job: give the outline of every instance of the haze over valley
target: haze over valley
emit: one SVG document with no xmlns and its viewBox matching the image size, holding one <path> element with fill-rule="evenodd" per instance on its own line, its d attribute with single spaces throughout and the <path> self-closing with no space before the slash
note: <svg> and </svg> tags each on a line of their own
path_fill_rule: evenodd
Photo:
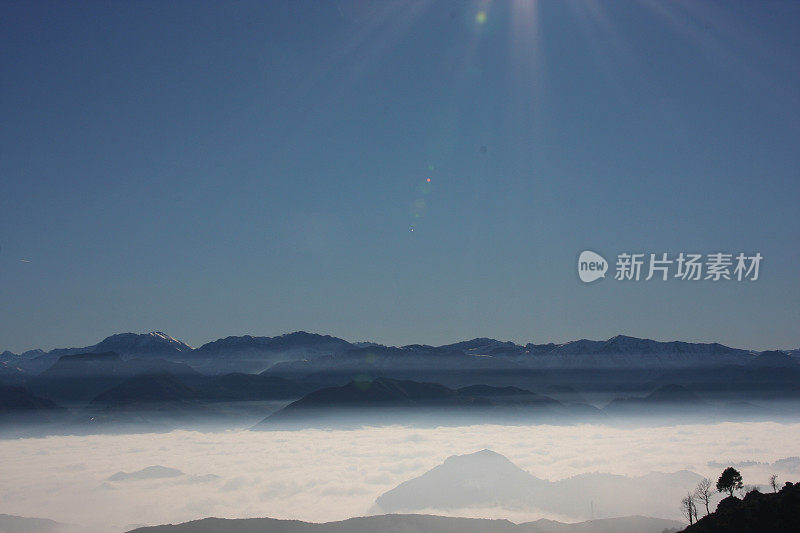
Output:
<svg viewBox="0 0 800 533">
<path fill-rule="evenodd" d="M 485 338 L 436 347 L 419 345 L 391 347 L 302 332 L 271 338 L 245 336 L 222 339 L 196 349 L 163 333 L 113 335 L 89 347 L 3 354 L 0 466 L 6 477 L 1 496 L 6 514 L 48 518 L 89 531 L 198 520 L 206 517 L 290 519 L 323 522 L 387 513 L 501 519 L 524 525 L 544 519 L 567 523 L 641 515 L 680 522 L 679 497 L 729 461 L 739 464 L 749 481 L 764 484 L 773 471 L 788 479 L 800 472 L 797 444 L 800 365 L 797 350 L 752 352 L 719 345 L 653 341 L 620 336 L 608 340 L 522 346 Z M 631 527 L 662 532 L 669 524 L 656 521 Z M 624 529 L 622 523 L 606 522 L 604 527 Z M 90 508 L 79 504 L 84 498 L 96 503 Z"/>
</svg>

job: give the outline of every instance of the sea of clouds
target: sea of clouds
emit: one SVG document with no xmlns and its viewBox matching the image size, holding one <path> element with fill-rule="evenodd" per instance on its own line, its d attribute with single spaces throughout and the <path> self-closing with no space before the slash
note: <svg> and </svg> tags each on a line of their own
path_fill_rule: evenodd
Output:
<svg viewBox="0 0 800 533">
<path fill-rule="evenodd" d="M 766 485 L 769 475 L 775 471 L 782 480 L 800 481 L 800 461 L 775 461 L 800 455 L 800 425 L 765 422 L 622 429 L 596 425 L 514 427 L 489 425 L 431 428 L 386 427 L 339 431 L 316 430 L 256 432 L 238 430 L 209 433 L 188 431 L 126 435 L 62 436 L 0 441 L 0 513 L 49 518 L 68 523 L 99 526 L 106 532 L 140 524 L 176 523 L 208 516 L 289 518 L 310 521 L 332 521 L 371 513 L 376 496 L 442 463 L 448 456 L 471 453 L 488 447 L 539 478 L 556 480 L 591 471 L 638 476 L 652 471 L 669 472 L 687 469 L 715 480 L 724 464 L 738 464 L 747 484 Z M 508 518 L 517 522 L 543 518 L 539 515 L 491 509 L 474 509 L 467 515 Z M 161 476 L 117 476 L 118 480 L 108 479 L 118 472 L 130 473 L 154 466 L 178 470 L 150 469 Z"/>
</svg>

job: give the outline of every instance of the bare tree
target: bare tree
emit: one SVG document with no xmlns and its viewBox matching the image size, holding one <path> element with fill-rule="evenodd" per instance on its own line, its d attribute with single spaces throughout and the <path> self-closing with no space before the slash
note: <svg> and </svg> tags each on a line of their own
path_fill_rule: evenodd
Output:
<svg viewBox="0 0 800 533">
<path fill-rule="evenodd" d="M 769 483 L 775 493 L 777 493 L 778 489 L 778 478 L 777 474 L 772 474 L 769 479 Z"/>
<path fill-rule="evenodd" d="M 681 500 L 681 510 L 684 517 L 686 517 L 691 526 L 697 518 L 696 506 L 694 501 L 694 497 L 691 493 L 687 493 L 687 496 Z"/>
<path fill-rule="evenodd" d="M 703 478 L 698 484 L 694 493 L 695 500 L 705 505 L 706 515 L 710 514 L 709 506 L 712 494 L 714 493 L 712 481 L 707 478 Z"/>
</svg>

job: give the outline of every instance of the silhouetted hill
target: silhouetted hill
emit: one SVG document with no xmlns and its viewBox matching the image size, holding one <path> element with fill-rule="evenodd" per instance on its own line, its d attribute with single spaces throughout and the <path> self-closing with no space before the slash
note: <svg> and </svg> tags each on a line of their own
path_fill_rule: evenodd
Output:
<svg viewBox="0 0 800 533">
<path fill-rule="evenodd" d="M 557 409 L 563 407 L 558 401 L 522 389 L 510 387 L 501 388 L 481 385 L 454 390 L 438 383 L 429 383 L 387 378 L 353 380 L 344 386 L 324 388 L 313 392 L 294 402 L 262 421 L 253 429 L 272 429 L 279 426 L 292 426 L 386 424 L 424 420 L 429 423 L 428 415 L 436 416 L 446 412 L 450 422 L 459 421 L 487 421 L 486 416 L 495 416 L 494 422 L 507 421 L 509 416 L 520 417 L 555 413 Z M 561 410 L 560 414 L 569 415 L 569 411 Z"/>
<path fill-rule="evenodd" d="M 589 473 L 554 481 L 541 479 L 521 469 L 501 454 L 488 450 L 483 450 L 475 453 L 448 457 L 443 463 L 419 476 L 404 482 L 377 498 L 376 505 L 382 512 L 419 512 L 425 510 L 440 510 L 455 514 L 468 513 L 471 509 L 496 508 L 512 510 L 534 510 L 578 519 L 602 516 L 622 516 L 630 514 L 680 517 L 679 511 L 672 502 L 672 498 L 679 500 L 686 486 L 694 486 L 702 477 L 692 472 L 652 473 L 636 477 L 597 473 Z"/>
<path fill-rule="evenodd" d="M 643 397 L 633 398 L 615 399 L 606 406 L 605 411 L 612 415 L 648 415 L 669 413 L 679 415 L 706 415 L 704 408 L 709 404 L 696 394 L 683 386 L 674 384 L 669 384 L 660 387 Z"/>
<path fill-rule="evenodd" d="M 415 478 L 402 483 L 377 498 L 376 502 L 380 509 L 387 512 L 415 511 L 427 508 L 440 509 L 458 509 L 472 506 L 493 505 L 504 502 L 513 506 L 529 500 L 533 505 L 548 483 L 522 470 L 501 454 L 485 449 L 471 454 L 448 457 L 442 464 Z"/>
<path fill-rule="evenodd" d="M 646 403 L 660 403 L 683 404 L 688 404 L 697 406 L 705 403 L 697 394 L 680 385 L 670 384 L 656 389 L 642 400 Z"/>
<path fill-rule="evenodd" d="M 61 356 L 51 367 L 41 373 L 39 377 L 49 377 L 53 376 L 57 377 L 72 378 L 82 377 L 88 374 L 112 374 L 121 373 L 122 365 L 122 358 L 115 352 L 104 352 L 96 353 L 92 352 L 88 353 L 74 354 Z"/>
<path fill-rule="evenodd" d="M 96 396 L 89 404 L 88 409 L 118 410 L 122 409 L 126 410 L 149 409 L 156 407 L 160 409 L 168 408 L 195 408 L 199 407 L 200 394 L 187 386 L 175 376 L 167 373 L 157 372 L 148 372 L 128 378 L 123 382 Z"/>
<path fill-rule="evenodd" d="M 68 412 L 47 399 L 36 396 L 23 387 L 15 386 L 6 386 L 0 385 L 0 438 L 16 438 L 34 435 L 40 427 L 45 433 L 50 430 L 57 429 L 58 424 L 67 419 Z M 0 532 L 4 531 L 0 526 Z"/>
<path fill-rule="evenodd" d="M 780 352 L 776 353 L 765 352 L 744 365 L 730 365 L 718 367 L 712 371 L 699 371 L 695 369 L 673 369 L 663 372 L 649 385 L 655 387 L 671 384 L 678 384 L 692 391 L 702 391 L 704 397 L 712 397 L 720 399 L 740 400 L 744 398 L 751 400 L 784 400 L 800 398 L 800 366 L 788 356 Z"/>
<path fill-rule="evenodd" d="M 55 403 L 47 399 L 36 396 L 26 389 L 22 387 L 12 386 L 0 386 L 0 415 L 18 412 L 44 411 L 57 409 Z"/>
<path fill-rule="evenodd" d="M 21 517 L 4 514 L 0 514 L 0 533 L 80 533 L 80 528 L 70 526 L 47 519 Z"/>
<path fill-rule="evenodd" d="M 497 387 L 485 385 L 472 385 L 457 389 L 458 395 L 491 400 L 496 405 L 543 405 L 556 406 L 561 404 L 558 401 L 552 398 L 534 393 L 528 390 L 510 386 L 506 387 Z"/>
<path fill-rule="evenodd" d="M 546 395 L 556 400 L 566 404 L 570 404 L 574 403 L 579 404 L 584 404 L 588 403 L 585 397 L 574 388 L 566 385 L 549 385 L 544 391 Z"/>
<path fill-rule="evenodd" d="M 695 524 L 682 530 L 687 533 L 733 533 L 796 532 L 800 531 L 800 484 L 787 484 L 776 494 L 762 494 L 757 491 L 750 492 L 741 500 L 735 497 L 727 497 L 719 503 L 716 511 L 707 516 L 702 518 Z"/>
<path fill-rule="evenodd" d="M 463 400 L 457 392 L 437 383 L 420 383 L 412 381 L 404 381 L 385 378 L 379 378 L 372 380 L 361 380 L 353 381 L 342 387 L 331 387 L 318 390 L 307 395 L 285 408 L 289 411 L 319 406 L 348 406 L 367 407 L 389 405 L 398 406 L 427 405 L 433 403 L 455 403 Z"/>
<path fill-rule="evenodd" d="M 319 388 L 318 384 L 303 382 L 297 382 L 276 376 L 255 374 L 233 373 L 211 377 L 197 387 L 206 399 L 255 401 L 260 400 L 293 399 L 300 397 Z"/>
<path fill-rule="evenodd" d="M 212 420 L 221 414 L 213 405 L 205 401 L 202 394 L 193 388 L 186 385 L 179 377 L 163 372 L 154 371 L 139 374 L 125 379 L 120 383 L 94 397 L 83 410 L 77 412 L 72 429 L 78 432 L 97 432 L 140 431 L 144 429 L 164 431 L 178 427 L 188 427 Z"/>
<path fill-rule="evenodd" d="M 185 379 L 197 379 L 201 376 L 186 364 L 163 360 L 138 358 L 125 360 L 115 352 L 103 352 L 66 355 L 59 358 L 52 366 L 30 380 L 30 389 L 39 395 L 63 402 L 80 402 L 87 401 L 104 391 L 118 385 L 128 378 L 144 372 L 163 372 L 179 376 Z"/>
</svg>

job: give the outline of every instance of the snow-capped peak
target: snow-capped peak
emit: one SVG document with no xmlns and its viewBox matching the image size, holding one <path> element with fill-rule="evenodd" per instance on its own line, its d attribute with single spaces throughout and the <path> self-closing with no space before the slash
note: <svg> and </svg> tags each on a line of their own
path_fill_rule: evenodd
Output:
<svg viewBox="0 0 800 533">
<path fill-rule="evenodd" d="M 148 333 L 149 336 L 167 341 L 167 342 L 181 344 L 183 345 L 184 343 L 162 332 L 158 331 L 153 331 Z"/>
</svg>

